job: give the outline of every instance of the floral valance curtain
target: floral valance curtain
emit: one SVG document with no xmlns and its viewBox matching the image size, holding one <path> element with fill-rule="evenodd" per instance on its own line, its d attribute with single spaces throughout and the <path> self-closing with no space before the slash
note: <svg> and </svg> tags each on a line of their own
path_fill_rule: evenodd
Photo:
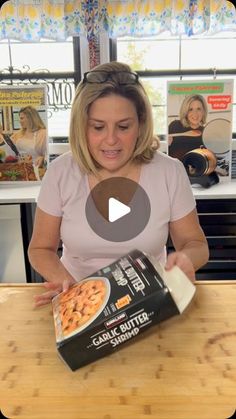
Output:
<svg viewBox="0 0 236 419">
<path fill-rule="evenodd" d="M 125 0 L 84 0 L 80 1 L 60 0 L 11 0 L 4 3 L 0 11 L 0 39 L 17 39 L 23 41 L 37 41 L 42 38 L 47 38 L 57 40 L 64 40 L 70 36 L 85 36 L 90 40 L 102 32 L 106 31 L 110 37 L 131 36 L 138 37 L 156 35 L 164 31 L 168 31 L 173 35 L 185 34 L 189 36 L 206 32 L 211 34 L 226 30 L 231 31 L 236 30 L 236 9 L 230 1 L 222 0 L 137 0 L 133 1 Z"/>
<path fill-rule="evenodd" d="M 225 30 L 236 30 L 236 11 L 234 6 L 231 2 L 223 0 L 169 0 L 129 1 L 123 1 L 109 0 L 107 6 L 107 26 L 110 37 L 131 36 L 139 37 L 144 36 L 156 35 L 164 31 L 168 31 L 173 35 L 185 34 L 189 36 L 206 32 L 213 34 L 214 33 Z"/>
<path fill-rule="evenodd" d="M 69 36 L 82 36 L 87 34 L 86 11 L 84 5 L 85 1 L 73 1 L 61 0 L 57 1 L 51 0 L 9 0 L 1 7 L 0 18 L 0 35 L 1 39 L 7 38 L 12 39 L 17 39 L 23 41 L 37 41 L 43 38 L 47 38 L 60 41 L 64 40 Z"/>
</svg>

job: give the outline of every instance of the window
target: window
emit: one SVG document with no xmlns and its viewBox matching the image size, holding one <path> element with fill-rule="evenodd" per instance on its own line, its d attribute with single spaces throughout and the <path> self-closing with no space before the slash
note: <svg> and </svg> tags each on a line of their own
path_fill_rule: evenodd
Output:
<svg viewBox="0 0 236 419">
<path fill-rule="evenodd" d="M 162 34 L 157 37 L 141 38 L 143 39 L 123 37 L 111 42 L 111 59 L 125 62 L 131 65 L 132 69 L 137 71 L 140 75 L 149 95 L 153 108 L 155 130 L 161 139 L 165 139 L 166 129 L 167 124 L 166 119 L 166 105 L 167 101 L 166 84 L 167 80 L 211 79 L 214 77 L 224 79 L 229 78 L 234 79 L 234 86 L 236 82 L 236 56 L 234 52 L 236 49 L 236 32 L 219 33 L 213 36 L 195 36 L 190 38 L 186 36 L 181 36 L 177 37 L 171 36 L 167 33 Z M 234 93 L 233 108 L 233 131 L 236 137 L 236 93 Z"/>
<path fill-rule="evenodd" d="M 36 43 L 24 43 L 13 40 L 4 40 L 0 41 L 0 54 L 1 58 L 0 71 L 0 86 L 9 85 L 19 85 L 32 83 L 43 84 L 47 86 L 48 98 L 48 132 L 51 139 L 56 137 L 57 141 L 63 138 L 67 139 L 69 130 L 69 123 L 71 104 L 73 97 L 76 83 L 80 80 L 79 39 L 70 37 L 64 42 L 58 42 L 44 39 Z"/>
<path fill-rule="evenodd" d="M 4 58 L 5 58 L 4 66 L 12 65 L 14 67 L 22 71 L 24 67 L 28 68 L 30 72 L 39 71 L 39 69 L 45 69 L 51 72 L 70 72 L 74 70 L 73 53 L 73 38 L 69 38 L 64 42 L 58 42 L 44 39 L 36 43 L 23 43 L 19 41 L 9 40 L 11 41 L 4 40 L 0 42 L 0 49 L 4 46 L 5 50 Z M 2 59 L 1 61 L 1 67 L 3 66 Z"/>
</svg>

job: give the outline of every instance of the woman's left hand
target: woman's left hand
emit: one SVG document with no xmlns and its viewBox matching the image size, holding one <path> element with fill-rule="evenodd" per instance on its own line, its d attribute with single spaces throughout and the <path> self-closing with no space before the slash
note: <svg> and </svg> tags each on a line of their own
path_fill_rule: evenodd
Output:
<svg viewBox="0 0 236 419">
<path fill-rule="evenodd" d="M 47 282 L 43 283 L 43 286 L 47 291 L 41 294 L 37 295 L 34 296 L 35 306 L 34 304 L 34 308 L 46 305 L 50 303 L 51 303 L 52 299 L 59 294 L 59 293 L 68 291 L 69 288 L 76 283 L 76 281 L 72 279 L 66 279 L 62 282 Z"/>
<path fill-rule="evenodd" d="M 195 277 L 195 271 L 192 263 L 190 259 L 184 252 L 179 251 L 177 252 L 173 252 L 168 255 L 167 260 L 165 267 L 166 271 L 170 270 L 176 265 L 180 268 L 191 281 L 194 282 L 196 278 Z"/>
</svg>

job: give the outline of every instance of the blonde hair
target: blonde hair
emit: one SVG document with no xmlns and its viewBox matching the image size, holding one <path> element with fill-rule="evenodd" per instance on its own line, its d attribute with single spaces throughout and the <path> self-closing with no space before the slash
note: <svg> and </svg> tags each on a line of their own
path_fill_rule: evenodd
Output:
<svg viewBox="0 0 236 419">
<path fill-rule="evenodd" d="M 21 113 L 25 114 L 29 123 L 29 127 L 33 132 L 38 130 L 40 129 L 44 129 L 46 128 L 44 123 L 41 118 L 38 112 L 34 107 L 30 106 L 28 106 L 21 108 L 19 111 L 19 116 Z M 19 132 L 23 134 L 26 130 L 26 128 L 21 128 Z"/>
<path fill-rule="evenodd" d="M 69 141 L 73 157 L 77 162 L 82 170 L 87 173 L 91 172 L 97 174 L 97 166 L 90 154 L 87 143 L 87 126 L 89 109 L 92 103 L 99 98 L 108 96 L 112 94 L 118 95 L 126 98 L 133 103 L 136 109 L 140 126 L 139 130 L 139 134 L 132 159 L 141 162 L 148 162 L 154 157 L 154 152 L 159 146 L 159 140 L 153 135 L 153 122 L 151 105 L 144 89 L 140 82 L 130 84 L 120 85 L 116 72 L 131 72 L 131 68 L 127 65 L 123 63 L 113 61 L 105 64 L 98 65 L 91 71 L 99 71 L 112 72 L 112 80 L 110 77 L 106 82 L 90 83 L 81 81 L 76 90 L 71 112 Z"/>
<path fill-rule="evenodd" d="M 204 97 L 196 94 L 197 95 L 190 95 L 186 96 L 181 105 L 180 110 L 180 120 L 183 126 L 185 127 L 189 127 L 190 125 L 187 117 L 188 115 L 189 110 L 190 106 L 193 101 L 198 101 L 202 104 L 203 110 L 203 116 L 201 121 L 201 125 L 204 126 L 206 122 L 208 111 L 207 104 Z"/>
</svg>

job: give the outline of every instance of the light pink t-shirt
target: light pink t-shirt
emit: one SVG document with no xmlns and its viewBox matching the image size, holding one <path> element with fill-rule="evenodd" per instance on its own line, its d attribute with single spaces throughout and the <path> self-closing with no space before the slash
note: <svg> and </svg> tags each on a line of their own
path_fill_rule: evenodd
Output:
<svg viewBox="0 0 236 419">
<path fill-rule="evenodd" d="M 131 240 L 123 242 L 111 242 L 101 238 L 90 227 L 87 221 L 85 211 L 86 200 L 90 192 L 87 175 L 82 174 L 77 163 L 73 159 L 71 152 L 63 154 L 50 163 L 49 167 L 43 179 L 38 200 L 38 207 L 42 210 L 51 215 L 62 217 L 61 228 L 61 237 L 63 244 L 63 254 L 61 260 L 66 268 L 76 280 L 82 279 L 114 261 L 135 248 L 155 256 L 164 263 L 166 255 L 166 243 L 168 236 L 168 223 L 183 217 L 193 210 L 195 206 L 195 200 L 193 196 L 190 183 L 183 164 L 178 160 L 170 157 L 161 152 L 157 151 L 152 161 L 142 166 L 139 184 L 144 188 L 150 200 L 151 206 L 151 213 L 149 221 L 144 230 L 137 236 Z"/>
</svg>

